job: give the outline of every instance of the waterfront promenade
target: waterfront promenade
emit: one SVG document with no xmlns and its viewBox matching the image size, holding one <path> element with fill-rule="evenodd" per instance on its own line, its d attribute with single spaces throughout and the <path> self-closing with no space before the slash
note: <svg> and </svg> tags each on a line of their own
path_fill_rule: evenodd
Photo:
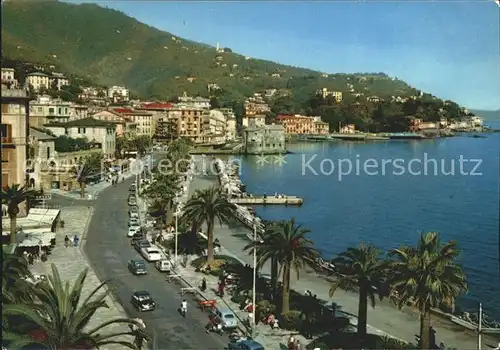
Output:
<svg viewBox="0 0 500 350">
<path fill-rule="evenodd" d="M 415 342 L 415 335 L 419 333 L 419 321 L 418 314 L 408 309 L 401 311 L 397 310 L 389 301 L 377 301 L 376 308 L 368 308 L 368 332 L 382 335 L 386 334 L 408 342 Z M 355 323 L 358 309 L 358 297 L 357 293 L 338 290 L 332 299 L 329 295 L 330 283 L 321 276 L 311 271 L 303 271 L 300 275 L 300 279 L 296 280 L 296 274 L 292 274 L 291 288 L 301 293 L 305 290 L 309 290 L 328 303 L 334 302 L 339 305 L 341 311 L 351 316 L 351 320 Z M 477 338 L 474 333 L 466 330 L 447 321 L 433 317 L 432 324 L 436 331 L 437 342 L 444 342 L 447 348 L 468 349 L 477 349 Z M 252 264 L 252 255 L 240 254 L 245 243 L 239 236 L 250 232 L 248 228 L 223 225 L 216 225 L 214 236 L 219 239 L 223 247 L 237 255 L 247 263 Z M 218 184 L 216 177 L 195 177 L 190 187 L 191 192 Z M 483 347 L 496 345 L 495 340 L 483 335 Z M 260 272 L 270 274 L 270 267 L 267 263 Z"/>
</svg>

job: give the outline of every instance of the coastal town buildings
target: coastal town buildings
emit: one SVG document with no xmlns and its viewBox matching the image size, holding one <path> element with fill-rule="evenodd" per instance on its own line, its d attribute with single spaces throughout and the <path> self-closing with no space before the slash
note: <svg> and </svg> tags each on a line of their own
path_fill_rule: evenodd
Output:
<svg viewBox="0 0 500 350">
<path fill-rule="evenodd" d="M 57 72 L 47 74 L 43 72 L 34 72 L 27 75 L 26 78 L 27 83 L 32 87 L 35 92 L 38 92 L 42 89 L 48 89 L 52 88 L 55 90 L 60 90 L 64 86 L 70 85 L 70 80 L 61 73 L 55 73 Z"/>
<path fill-rule="evenodd" d="M 321 88 L 316 91 L 316 94 L 324 99 L 325 99 L 330 96 L 334 98 L 336 103 L 338 103 L 342 102 L 343 97 L 343 93 L 339 91 L 328 90 L 327 88 Z"/>
<path fill-rule="evenodd" d="M 56 122 L 64 123 L 69 121 L 71 117 L 71 103 L 58 99 L 54 99 L 48 95 L 39 95 L 36 100 L 30 102 L 30 126 L 40 127 L 45 124 Z"/>
<path fill-rule="evenodd" d="M 210 99 L 205 98 L 198 96 L 194 97 L 188 96 L 186 92 L 184 92 L 182 96 L 179 96 L 179 102 L 176 107 L 182 108 L 209 109 L 210 107 Z"/>
<path fill-rule="evenodd" d="M 137 124 L 127 117 L 110 109 L 97 112 L 91 115 L 92 118 L 108 122 L 115 124 L 116 129 L 116 136 L 119 137 L 123 136 L 126 137 L 132 137 L 137 135 Z"/>
<path fill-rule="evenodd" d="M 56 137 L 45 133 L 33 128 L 30 128 L 29 147 L 30 145 L 31 153 L 27 165 L 28 183 L 30 187 L 39 190 L 49 190 L 51 187 L 51 181 L 47 179 L 46 175 L 48 175 L 51 171 L 55 171 L 56 160 L 55 141 Z"/>
<path fill-rule="evenodd" d="M 286 136 L 293 135 L 325 135 L 329 134 L 329 124 L 321 120 L 321 117 L 309 116 L 297 115 L 280 115 L 275 118 L 276 122 L 284 126 Z"/>
<path fill-rule="evenodd" d="M 266 117 L 265 115 L 261 114 L 254 114 L 250 115 L 245 115 L 242 119 L 242 123 L 243 127 L 250 127 L 257 128 L 261 127 L 265 125 Z"/>
<path fill-rule="evenodd" d="M 153 136 L 154 132 L 153 113 L 145 111 L 141 111 L 128 108 L 113 108 L 112 111 L 120 115 L 136 125 L 135 132 L 137 136 Z"/>
<path fill-rule="evenodd" d="M 51 86 L 50 85 L 49 75 L 46 74 L 41 72 L 35 72 L 31 73 L 26 76 L 26 80 L 30 87 L 36 92 L 40 91 L 42 89 L 47 89 Z"/>
<path fill-rule="evenodd" d="M 224 144 L 226 141 L 226 125 L 227 127 L 226 118 L 224 113 L 218 110 L 211 110 L 207 113 L 204 113 L 202 117 L 203 121 L 203 131 L 202 129 L 203 137 L 203 143 L 208 144 Z"/>
<path fill-rule="evenodd" d="M 1 71 L 1 80 L 2 84 L 6 84 L 7 88 L 8 87 L 18 88 L 18 82 L 16 78 L 15 77 L 15 70 L 12 68 L 3 68 L 2 66 Z"/>
<path fill-rule="evenodd" d="M 113 103 L 124 102 L 128 102 L 130 98 L 130 92 L 128 88 L 121 86 L 112 86 L 108 88 L 107 92 L 107 96 Z"/>
<path fill-rule="evenodd" d="M 116 145 L 116 127 L 114 123 L 103 121 L 91 117 L 87 118 L 69 121 L 64 123 L 60 122 L 56 122 L 44 125 L 43 127 L 51 131 L 56 136 L 60 136 L 64 135 L 73 138 L 84 138 L 93 146 L 102 150 L 104 157 L 109 159 L 114 157 Z"/>
<path fill-rule="evenodd" d="M 29 132 L 29 107 L 30 95 L 28 89 L 19 89 L 9 88 L 2 83 L 1 92 L 2 111 L 1 118 L 1 126 L 0 130 L 1 138 L 2 180 L 2 186 L 10 186 L 15 184 L 26 185 L 27 179 L 25 173 L 27 159 L 29 158 L 28 148 Z"/>
<path fill-rule="evenodd" d="M 268 104 L 261 98 L 252 97 L 252 98 L 247 99 L 244 104 L 244 114 L 246 117 L 250 117 L 258 114 L 263 115 L 270 112 L 270 108 Z"/>
<path fill-rule="evenodd" d="M 356 133 L 356 128 L 354 124 L 347 124 L 343 126 L 339 126 L 339 133 L 344 134 L 352 134 Z"/>
<path fill-rule="evenodd" d="M 244 150 L 246 154 L 281 154 L 286 152 L 285 143 L 285 131 L 283 125 L 265 125 L 261 127 L 249 127 L 244 130 Z"/>
</svg>

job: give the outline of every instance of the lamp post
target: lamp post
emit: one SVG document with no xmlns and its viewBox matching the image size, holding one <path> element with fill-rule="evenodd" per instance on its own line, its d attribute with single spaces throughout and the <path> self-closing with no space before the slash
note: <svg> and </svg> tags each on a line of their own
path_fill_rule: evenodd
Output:
<svg viewBox="0 0 500 350">
<path fill-rule="evenodd" d="M 253 240 L 254 244 L 253 255 L 253 276 L 252 299 L 252 338 L 256 337 L 255 336 L 255 327 L 256 323 L 255 319 L 256 315 L 256 288 L 257 266 L 256 268 L 257 260 L 257 251 L 256 247 L 257 241 L 257 224 L 255 219 L 254 218 L 253 227 Z"/>
<path fill-rule="evenodd" d="M 178 225 L 179 205 L 179 199 L 177 196 L 174 198 L 175 210 L 174 214 L 175 218 L 175 264 L 177 264 L 178 258 Z"/>
</svg>

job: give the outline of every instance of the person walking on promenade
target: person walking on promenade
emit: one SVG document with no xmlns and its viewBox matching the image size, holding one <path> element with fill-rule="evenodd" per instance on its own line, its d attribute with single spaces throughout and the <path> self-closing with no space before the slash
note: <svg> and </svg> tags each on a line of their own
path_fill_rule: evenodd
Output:
<svg viewBox="0 0 500 350">
<path fill-rule="evenodd" d="M 79 239 L 77 235 L 75 234 L 73 238 L 74 247 L 78 247 L 78 243 Z"/>
<path fill-rule="evenodd" d="M 289 336 L 287 347 L 288 345 L 288 350 L 295 350 L 295 339 L 292 334 L 291 336 L 290 334 L 290 338 Z"/>
<path fill-rule="evenodd" d="M 70 239 L 69 239 L 68 235 L 66 235 L 64 240 L 66 249 L 68 246 L 69 248 L 70 242 L 69 243 Z"/>
</svg>

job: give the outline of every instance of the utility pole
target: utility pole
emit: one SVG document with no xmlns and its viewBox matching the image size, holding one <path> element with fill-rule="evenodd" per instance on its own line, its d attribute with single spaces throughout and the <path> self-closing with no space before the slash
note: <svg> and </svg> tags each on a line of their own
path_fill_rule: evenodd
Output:
<svg viewBox="0 0 500 350">
<path fill-rule="evenodd" d="M 257 242 L 257 226 L 254 218 L 253 227 L 253 240 L 254 244 L 253 255 L 253 277 L 252 300 L 252 338 L 256 337 L 255 336 L 256 320 L 255 321 L 256 313 L 256 282 L 257 272 L 256 274 L 257 266 L 256 268 L 257 260 L 257 256 L 256 252 L 257 250 L 256 246 Z"/>
<path fill-rule="evenodd" d="M 478 322 L 478 350 L 481 350 L 482 344 L 482 303 L 479 303 Z"/>
</svg>

